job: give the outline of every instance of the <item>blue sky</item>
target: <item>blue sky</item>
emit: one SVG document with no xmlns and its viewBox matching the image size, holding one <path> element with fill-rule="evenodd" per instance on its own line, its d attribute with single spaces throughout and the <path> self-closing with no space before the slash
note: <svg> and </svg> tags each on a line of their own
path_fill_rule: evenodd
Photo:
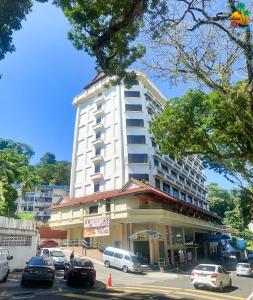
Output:
<svg viewBox="0 0 253 300">
<path fill-rule="evenodd" d="M 83 87 L 95 74 L 94 58 L 90 58 L 86 53 L 77 51 L 67 39 L 68 23 L 62 12 L 58 9 L 49 4 L 34 4 L 33 11 L 22 24 L 23 28 L 19 31 L 14 33 L 13 40 L 17 50 L 0 62 L 0 72 L 3 76 L 0 82 L 0 136 L 26 143 L 32 146 L 36 154 L 32 162 L 37 163 L 40 157 L 47 151 L 55 153 L 57 160 L 71 160 L 72 147 L 75 116 L 75 110 L 71 104 L 74 96 L 82 91 Z M 170 90 L 166 82 L 159 82 L 155 80 L 156 84 L 162 91 L 168 97 L 181 95 L 184 91 L 183 87 L 174 88 Z M 221 176 L 211 171 L 205 171 L 209 182 L 216 182 L 225 188 L 232 188 L 231 184 Z"/>
</svg>

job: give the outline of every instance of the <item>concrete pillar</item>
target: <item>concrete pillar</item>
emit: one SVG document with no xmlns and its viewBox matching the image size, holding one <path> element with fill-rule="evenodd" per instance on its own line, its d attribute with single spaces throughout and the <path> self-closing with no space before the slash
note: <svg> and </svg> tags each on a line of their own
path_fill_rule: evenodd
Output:
<svg viewBox="0 0 253 300">
<path fill-rule="evenodd" d="M 174 264 L 174 251 L 172 249 L 173 246 L 172 241 L 172 233 L 171 226 L 168 226 L 169 234 L 169 241 L 171 252 L 171 256 L 170 258 L 171 264 Z"/>
<path fill-rule="evenodd" d="M 168 255 L 168 239 L 167 234 L 166 225 L 163 226 L 163 230 L 164 246 L 165 258 L 165 262 L 167 263 L 169 262 Z"/>
<path fill-rule="evenodd" d="M 71 230 L 69 227 L 67 230 L 67 247 L 69 247 L 69 242 L 71 238 Z"/>
<path fill-rule="evenodd" d="M 129 240 L 130 244 L 130 251 L 133 252 L 134 252 L 134 247 L 133 240 L 131 239 Z M 133 225 L 131 222 L 129 225 L 129 232 L 130 230 L 129 235 L 129 236 L 133 234 Z"/>
<path fill-rule="evenodd" d="M 150 259 L 150 263 L 153 264 L 154 264 L 155 258 L 155 253 L 154 255 L 155 250 L 154 247 L 153 240 L 149 235 L 149 245 Z"/>
</svg>

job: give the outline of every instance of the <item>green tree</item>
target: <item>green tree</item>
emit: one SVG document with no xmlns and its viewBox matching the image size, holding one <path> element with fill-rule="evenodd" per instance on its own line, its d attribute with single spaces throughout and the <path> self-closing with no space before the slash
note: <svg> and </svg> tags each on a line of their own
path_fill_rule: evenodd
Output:
<svg viewBox="0 0 253 300">
<path fill-rule="evenodd" d="M 0 138 L 0 150 L 7 149 L 11 149 L 15 151 L 19 154 L 24 155 L 30 159 L 34 154 L 32 147 L 26 144 L 18 142 L 8 139 Z"/>
<path fill-rule="evenodd" d="M 215 213 L 222 218 L 224 218 L 226 212 L 232 210 L 234 207 L 233 199 L 228 191 L 219 187 L 217 183 L 212 183 L 208 185 L 208 198 L 210 206 L 210 210 Z"/>
<path fill-rule="evenodd" d="M 39 163 L 40 165 L 55 164 L 56 162 L 56 158 L 54 154 L 50 152 L 46 152 L 40 159 Z"/>
<path fill-rule="evenodd" d="M 176 98 L 166 105 L 165 111 L 152 123 L 150 129 L 160 147 L 161 153 L 172 153 L 177 157 L 197 154 L 204 162 L 205 166 L 225 175 L 229 180 L 240 184 L 241 177 L 251 185 L 253 184 L 253 114 L 249 115 L 245 109 L 244 85 L 242 84 L 237 86 L 237 92 L 234 96 L 235 107 L 228 106 L 226 97 L 220 93 L 215 91 L 207 94 L 200 90 L 190 90 L 180 98 Z M 247 129 L 242 123 L 247 124 Z"/>
<path fill-rule="evenodd" d="M 17 192 L 13 184 L 20 181 L 24 168 L 28 166 L 28 160 L 26 156 L 17 153 L 17 152 L 10 149 L 0 150 L 0 215 L 7 216 L 14 216 L 16 209 L 16 204 L 15 202 L 17 198 Z"/>
<path fill-rule="evenodd" d="M 66 161 L 58 161 L 54 164 L 50 164 L 40 165 L 36 166 L 36 172 L 39 178 L 40 178 L 40 183 L 42 184 L 55 185 L 64 185 L 69 186 L 70 182 L 71 163 Z"/>
</svg>

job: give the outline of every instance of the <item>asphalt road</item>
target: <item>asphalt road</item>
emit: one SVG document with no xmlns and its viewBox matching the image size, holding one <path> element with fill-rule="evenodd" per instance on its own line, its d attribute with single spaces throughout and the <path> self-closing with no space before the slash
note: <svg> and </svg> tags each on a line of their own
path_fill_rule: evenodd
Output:
<svg viewBox="0 0 253 300">
<path fill-rule="evenodd" d="M 165 299 L 206 300 L 246 300 L 253 291 L 253 278 L 237 277 L 232 271 L 233 288 L 225 291 L 221 293 L 206 289 L 200 289 L 196 290 L 189 284 L 189 275 L 181 275 L 161 273 L 150 273 L 146 275 L 132 274 L 130 273 L 126 274 L 119 270 L 113 269 L 106 269 L 102 264 L 98 263 L 95 267 L 97 271 L 97 282 L 94 288 L 90 289 L 84 286 L 70 287 L 66 286 L 65 280 L 63 278 L 63 272 L 58 271 L 54 285 L 51 289 L 45 285 L 35 285 L 25 288 L 20 288 L 20 273 L 12 274 L 6 283 L 0 283 L 0 300 L 4 299 L 19 299 L 64 300 L 73 299 L 96 300 L 102 300 L 110 299 L 115 300 L 119 299 L 130 300 L 153 299 L 161 300 Z M 111 272 L 113 288 L 106 288 L 106 281 Z"/>
</svg>

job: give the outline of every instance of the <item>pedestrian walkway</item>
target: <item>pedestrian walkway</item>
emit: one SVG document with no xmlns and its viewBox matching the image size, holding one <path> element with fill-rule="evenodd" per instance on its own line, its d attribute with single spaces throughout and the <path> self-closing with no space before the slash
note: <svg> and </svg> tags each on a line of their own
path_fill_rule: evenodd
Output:
<svg viewBox="0 0 253 300">
<path fill-rule="evenodd" d="M 104 300 L 108 299 L 117 300 L 115 299 L 134 300 L 163 299 L 180 299 L 213 300 L 246 300 L 242 297 L 229 295 L 224 293 L 220 293 L 213 291 L 196 290 L 192 289 L 172 287 L 159 286 L 151 285 L 142 285 L 138 286 L 116 286 L 112 288 L 108 288 L 104 290 L 91 290 L 85 293 L 80 294 L 64 293 L 63 296 L 67 298 L 75 299 L 94 300 Z"/>
</svg>

